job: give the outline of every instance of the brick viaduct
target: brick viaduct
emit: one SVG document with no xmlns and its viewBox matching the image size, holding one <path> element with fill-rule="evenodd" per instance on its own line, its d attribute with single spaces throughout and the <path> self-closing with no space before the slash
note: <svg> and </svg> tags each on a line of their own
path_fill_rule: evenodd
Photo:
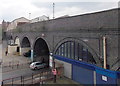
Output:
<svg viewBox="0 0 120 86">
<path fill-rule="evenodd" d="M 110 10 L 99 12 L 81 15 L 74 16 L 62 18 L 57 18 L 53 20 L 44 21 L 35 23 L 27 24 L 20 26 L 19 26 L 15 29 L 11 31 L 8 31 L 7 35 L 9 36 L 12 35 L 14 42 L 18 36 L 19 40 L 20 40 L 20 46 L 21 48 L 25 47 L 25 44 L 28 44 L 24 41 L 23 43 L 23 39 L 26 37 L 29 40 L 30 44 L 30 49 L 32 49 L 33 50 L 36 40 L 40 38 L 41 39 L 45 41 L 48 47 L 49 51 L 49 52 L 53 52 L 53 54 L 54 54 L 58 47 L 63 43 L 67 41 L 75 41 L 80 43 L 88 49 L 93 56 L 97 64 L 97 65 L 101 67 L 103 63 L 102 64 L 103 54 L 103 37 L 106 37 L 107 55 L 107 63 L 111 69 L 115 70 L 118 66 L 119 60 L 119 48 L 118 44 L 119 40 L 119 21 L 118 23 L 119 17 L 119 9 L 114 9 Z"/>
</svg>

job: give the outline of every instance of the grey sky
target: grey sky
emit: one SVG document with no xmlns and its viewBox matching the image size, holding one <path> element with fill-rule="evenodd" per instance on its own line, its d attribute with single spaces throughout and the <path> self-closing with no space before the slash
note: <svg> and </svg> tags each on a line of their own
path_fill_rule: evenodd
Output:
<svg viewBox="0 0 120 86">
<path fill-rule="evenodd" d="M 1 0 L 0 5 L 0 24 L 4 18 L 5 21 L 11 21 L 15 19 L 20 17 L 24 17 L 29 18 L 29 13 L 31 13 L 31 19 L 32 19 L 39 16 L 46 15 L 50 17 L 51 19 L 52 17 L 52 3 L 54 2 L 49 2 L 46 0 L 43 2 L 40 1 L 42 0 Z M 69 0 L 69 2 L 59 2 L 63 0 L 56 0 L 55 3 L 55 17 L 61 17 L 59 16 L 69 15 L 71 16 L 83 14 L 87 13 L 96 12 L 109 9 L 117 8 L 118 6 L 118 2 L 116 1 L 112 2 L 114 1 L 109 2 L 105 1 L 107 2 L 95 2 L 95 0 L 89 1 L 84 0 L 84 2 L 77 0 L 76 1 L 78 2 L 73 2 L 73 0 Z"/>
</svg>

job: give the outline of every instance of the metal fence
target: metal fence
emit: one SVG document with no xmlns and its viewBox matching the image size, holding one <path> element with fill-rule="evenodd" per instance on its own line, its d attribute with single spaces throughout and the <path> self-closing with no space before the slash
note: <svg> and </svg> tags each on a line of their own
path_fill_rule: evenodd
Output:
<svg viewBox="0 0 120 86">
<path fill-rule="evenodd" d="M 33 74 L 33 73 L 29 75 L 21 76 L 10 78 L 2 81 L 2 86 L 11 85 L 12 86 L 16 85 L 14 86 L 21 85 L 29 85 L 38 83 L 42 83 L 53 78 L 53 76 L 51 70 L 47 70 L 49 71 L 45 71 L 38 74 Z"/>
<path fill-rule="evenodd" d="M 31 62 L 21 63 L 18 61 L 15 62 L 7 62 L 3 64 L 2 64 L 1 68 L 2 66 L 2 72 L 6 72 L 16 70 L 14 69 L 19 69 L 28 68 L 30 63 Z"/>
<path fill-rule="evenodd" d="M 18 61 L 8 61 L 10 62 L 6 62 L 2 63 L 2 67 L 7 67 L 18 66 L 16 65 L 20 66 L 18 65 L 30 64 L 30 61 L 24 62 L 25 63 L 21 63 Z"/>
<path fill-rule="evenodd" d="M 2 81 L 2 86 L 8 86 L 6 85 L 11 86 L 22 86 L 26 85 L 24 86 L 28 85 L 29 86 L 29 85 L 38 84 L 44 84 L 48 81 L 53 79 L 53 74 L 50 68 L 49 70 L 47 70 L 43 71 L 38 74 L 39 73 L 34 73 L 23 76 L 11 77 L 13 78 L 6 79 Z M 62 77 L 63 72 L 63 68 L 61 67 L 62 68 L 57 68 L 58 74 L 57 73 L 57 78 Z"/>
</svg>

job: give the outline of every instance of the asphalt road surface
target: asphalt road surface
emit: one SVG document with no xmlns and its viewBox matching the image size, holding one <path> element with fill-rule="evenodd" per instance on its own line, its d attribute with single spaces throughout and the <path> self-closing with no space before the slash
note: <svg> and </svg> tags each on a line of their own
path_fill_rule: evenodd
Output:
<svg viewBox="0 0 120 86">
<path fill-rule="evenodd" d="M 31 75 L 33 73 L 38 74 L 43 71 L 48 70 L 50 68 L 46 68 L 37 70 L 32 70 L 29 68 L 25 68 L 23 69 L 18 69 L 16 70 L 3 73 L 2 74 L 2 80 L 8 79 L 11 78 L 21 76 Z"/>
</svg>

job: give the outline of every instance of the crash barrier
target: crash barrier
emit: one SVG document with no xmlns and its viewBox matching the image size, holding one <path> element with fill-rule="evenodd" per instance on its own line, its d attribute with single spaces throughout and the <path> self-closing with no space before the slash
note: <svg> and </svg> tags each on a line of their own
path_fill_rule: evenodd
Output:
<svg viewBox="0 0 120 86">
<path fill-rule="evenodd" d="M 12 86 L 16 85 L 15 86 L 19 85 L 17 86 L 22 86 L 26 85 L 24 86 L 34 84 L 40 83 L 38 84 L 44 84 L 48 81 L 51 80 L 49 81 L 53 80 L 53 74 L 51 69 L 47 69 L 49 70 L 42 71 L 38 74 L 39 73 L 34 73 L 23 76 L 11 77 L 13 78 L 6 79 L 2 81 L 2 86 L 12 85 Z M 60 78 L 62 77 L 61 73 L 62 74 L 61 70 L 62 72 L 63 68 L 61 67 L 57 68 L 56 68 L 58 73 L 58 70 L 60 72 L 59 75 L 57 74 L 58 77 L 56 78 Z"/>
</svg>

